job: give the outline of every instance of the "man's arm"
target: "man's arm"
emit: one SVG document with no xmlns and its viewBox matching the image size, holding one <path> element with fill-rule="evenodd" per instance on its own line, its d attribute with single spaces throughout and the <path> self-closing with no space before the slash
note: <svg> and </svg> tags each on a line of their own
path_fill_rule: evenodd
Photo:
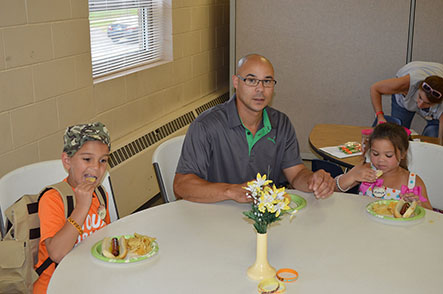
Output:
<svg viewBox="0 0 443 294">
<path fill-rule="evenodd" d="M 242 187 L 246 187 L 246 183 L 242 184 L 214 183 L 204 180 L 193 174 L 180 174 L 176 173 L 173 186 L 175 195 L 179 198 L 195 202 L 212 203 L 230 199 L 241 203 L 250 202 L 252 199 L 247 197 L 247 191 Z"/>
<path fill-rule="evenodd" d="M 385 95 L 401 93 L 407 93 L 409 89 L 410 78 L 409 74 L 399 78 L 388 79 L 377 82 L 371 86 L 370 91 L 371 100 L 373 107 L 375 113 L 382 111 L 382 95 Z M 383 114 L 377 114 L 378 121 L 386 121 L 386 120 Z"/>
<path fill-rule="evenodd" d="M 308 192 L 314 192 L 315 198 L 326 198 L 330 196 L 334 191 L 335 186 L 335 182 L 333 178 L 328 173 L 323 170 L 319 170 L 314 173 L 306 168 L 302 163 L 298 165 L 284 169 L 283 171 L 287 179 L 293 188 L 303 191 Z"/>
</svg>

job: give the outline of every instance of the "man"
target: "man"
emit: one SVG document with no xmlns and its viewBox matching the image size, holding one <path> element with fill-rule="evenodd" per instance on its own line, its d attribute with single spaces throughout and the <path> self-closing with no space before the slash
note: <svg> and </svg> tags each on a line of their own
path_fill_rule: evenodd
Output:
<svg viewBox="0 0 443 294">
<path fill-rule="evenodd" d="M 174 193 L 180 198 L 197 202 L 216 202 L 230 199 L 240 202 L 251 202 L 245 189 L 246 182 L 255 179 L 257 173 L 266 174 L 276 185 L 280 185 L 287 181 L 295 188 L 307 192 L 313 192 L 317 198 L 324 198 L 330 196 L 333 192 L 335 183 L 328 173 L 322 170 L 313 173 L 304 166 L 300 156 L 298 143 L 293 126 L 286 115 L 268 106 L 271 100 L 276 82 L 274 78 L 274 70 L 270 61 L 264 57 L 256 54 L 251 54 L 240 59 L 237 68 L 237 74 L 232 77 L 236 93 L 228 102 L 214 107 L 200 115 L 190 126 L 184 142 L 182 153 L 178 165 L 174 182 Z"/>
<path fill-rule="evenodd" d="M 410 128 L 411 123 L 416 112 L 428 122 L 423 135 L 434 137 L 438 137 L 441 145 L 443 145 L 443 106 L 442 102 L 443 84 L 443 64 L 431 62 L 414 61 L 403 66 L 397 73 L 395 78 L 388 79 L 377 82 L 371 86 L 370 92 L 371 96 L 371 100 L 378 122 L 386 122 L 382 108 L 382 95 L 388 95 L 392 94 L 391 103 L 391 116 L 398 118 L 401 120 L 403 126 Z"/>
</svg>

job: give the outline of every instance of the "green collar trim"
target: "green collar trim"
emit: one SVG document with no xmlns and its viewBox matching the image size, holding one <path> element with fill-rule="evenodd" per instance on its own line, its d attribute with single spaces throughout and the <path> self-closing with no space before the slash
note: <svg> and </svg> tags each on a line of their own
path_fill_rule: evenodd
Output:
<svg viewBox="0 0 443 294">
<path fill-rule="evenodd" d="M 245 127 L 243 123 L 242 124 L 245 129 L 246 137 L 248 144 L 249 151 L 248 153 L 250 157 L 251 151 L 255 143 L 257 142 L 271 131 L 272 127 L 266 109 L 264 109 L 263 112 L 263 126 L 260 130 L 259 129 L 255 135 L 255 136 Z M 275 141 L 273 141 L 274 143 L 275 145 Z"/>
</svg>

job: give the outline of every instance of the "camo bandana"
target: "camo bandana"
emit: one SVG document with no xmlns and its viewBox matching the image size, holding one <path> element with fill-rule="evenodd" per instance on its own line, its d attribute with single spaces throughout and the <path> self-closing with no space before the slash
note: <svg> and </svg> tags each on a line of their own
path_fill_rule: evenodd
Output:
<svg viewBox="0 0 443 294">
<path fill-rule="evenodd" d="M 67 153 L 70 158 L 88 141 L 99 141 L 107 145 L 110 151 L 111 146 L 109 133 L 105 125 L 100 122 L 93 122 L 95 123 L 82 124 L 71 126 L 66 129 L 64 136 L 64 143 L 63 152 Z"/>
</svg>

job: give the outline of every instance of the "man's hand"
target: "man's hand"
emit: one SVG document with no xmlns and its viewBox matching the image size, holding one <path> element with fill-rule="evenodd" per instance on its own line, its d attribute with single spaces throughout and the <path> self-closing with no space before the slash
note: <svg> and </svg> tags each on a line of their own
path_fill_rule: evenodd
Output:
<svg viewBox="0 0 443 294">
<path fill-rule="evenodd" d="M 245 203 L 250 202 L 253 200 L 251 196 L 248 196 L 250 192 L 243 188 L 247 187 L 247 185 L 245 182 L 244 184 L 232 184 L 228 185 L 226 189 L 225 194 L 227 197 L 240 203 Z"/>
<path fill-rule="evenodd" d="M 330 196 L 334 191 L 335 186 L 335 182 L 333 178 L 331 177 L 329 173 L 328 173 L 323 170 L 319 170 L 315 172 L 314 172 L 308 181 L 308 188 L 313 191 L 316 198 L 326 198 Z"/>
<path fill-rule="evenodd" d="M 233 200 L 242 203 L 252 202 L 252 198 L 247 197 L 248 191 L 242 187 L 247 187 L 247 183 L 238 184 L 218 183 L 208 182 L 193 174 L 176 174 L 174 181 L 174 192 L 177 197 L 190 201 L 208 203 L 212 203 L 227 200 Z"/>
</svg>

